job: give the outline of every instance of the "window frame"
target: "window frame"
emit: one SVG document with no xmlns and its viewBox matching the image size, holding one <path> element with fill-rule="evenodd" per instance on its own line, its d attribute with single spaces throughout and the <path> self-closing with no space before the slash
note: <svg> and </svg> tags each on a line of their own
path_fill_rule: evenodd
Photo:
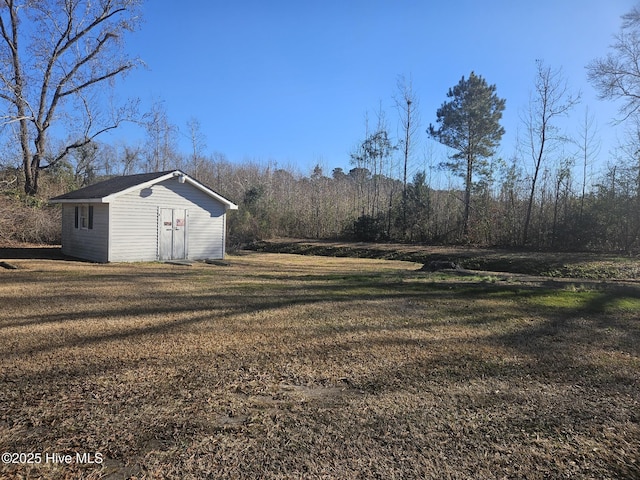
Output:
<svg viewBox="0 0 640 480">
<path fill-rule="evenodd" d="M 75 229 L 84 230 L 93 230 L 94 210 L 93 205 L 82 204 L 75 206 L 74 214 L 75 218 L 74 223 Z"/>
</svg>

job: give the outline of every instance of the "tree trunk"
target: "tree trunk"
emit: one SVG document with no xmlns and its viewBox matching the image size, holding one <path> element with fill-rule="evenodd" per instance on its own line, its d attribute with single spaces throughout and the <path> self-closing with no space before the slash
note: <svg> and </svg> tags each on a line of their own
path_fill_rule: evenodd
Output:
<svg viewBox="0 0 640 480">
<path fill-rule="evenodd" d="M 471 188 L 472 184 L 473 162 L 473 158 L 470 156 L 468 156 L 467 161 L 467 168 L 465 180 L 464 212 L 463 217 L 463 239 L 468 242 L 469 224 L 470 210 Z"/>
<path fill-rule="evenodd" d="M 38 193 L 39 185 L 39 172 L 37 168 L 34 172 L 31 170 L 30 166 L 25 166 L 25 179 L 24 190 L 26 194 L 30 196 L 34 196 Z"/>
<path fill-rule="evenodd" d="M 546 134 L 547 127 L 546 126 L 546 122 L 543 122 L 543 126 L 541 132 L 541 139 L 532 180 L 531 188 L 524 225 L 523 231 L 522 246 L 526 246 L 528 240 L 529 228 L 536 187 L 537 180 L 540 170 L 543 157 L 543 153 L 545 148 Z"/>
<path fill-rule="evenodd" d="M 25 174 L 25 193 L 30 196 L 34 196 L 38 193 L 39 187 L 39 182 L 40 164 L 42 156 L 45 151 L 46 141 L 45 131 L 40 131 L 35 140 L 35 151 L 31 156 L 28 146 L 28 133 L 25 133 L 25 138 L 27 145 L 27 150 L 23 150 L 23 162 Z"/>
<path fill-rule="evenodd" d="M 34 196 L 38 193 L 39 184 L 38 180 L 39 174 L 39 157 L 37 153 L 32 155 L 29 147 L 28 136 L 28 128 L 24 120 L 24 129 L 21 121 L 20 130 L 20 136 L 23 159 L 23 167 L 25 178 L 24 190 L 27 195 Z"/>
</svg>

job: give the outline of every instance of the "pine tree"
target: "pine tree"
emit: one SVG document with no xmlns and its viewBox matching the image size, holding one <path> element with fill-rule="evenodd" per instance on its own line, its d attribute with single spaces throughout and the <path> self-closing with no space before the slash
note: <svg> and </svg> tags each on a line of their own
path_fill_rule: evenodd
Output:
<svg viewBox="0 0 640 480">
<path fill-rule="evenodd" d="M 465 180 L 464 209 L 462 231 L 464 239 L 468 239 L 471 196 L 474 176 L 481 172 L 487 161 L 494 153 L 504 133 L 504 128 L 499 125 L 506 101 L 496 96 L 496 85 L 488 85 L 484 78 L 472 72 L 467 80 L 464 75 L 457 85 L 450 89 L 447 96 L 450 100 L 443 103 L 436 113 L 438 128 L 430 124 L 428 132 L 431 137 L 455 151 L 449 158 L 450 161 L 441 164 Z"/>
</svg>

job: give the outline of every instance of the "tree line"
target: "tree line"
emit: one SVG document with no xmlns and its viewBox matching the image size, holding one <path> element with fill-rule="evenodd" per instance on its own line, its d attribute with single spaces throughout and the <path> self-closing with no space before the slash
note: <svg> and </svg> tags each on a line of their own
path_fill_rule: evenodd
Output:
<svg viewBox="0 0 640 480">
<path fill-rule="evenodd" d="M 570 139 L 560 130 L 559 121 L 575 113 L 580 99 L 569 87 L 562 71 L 537 60 L 531 99 L 521 118 L 523 133 L 512 155 L 506 159 L 496 155 L 504 130 L 500 123 L 506 100 L 481 75 L 471 72 L 446 92 L 446 99 L 435 113 L 435 124 L 422 125 L 420 104 L 410 79 L 399 77 L 394 102 L 398 133 L 394 137 L 385 112 L 378 110 L 349 156 L 350 168 L 327 169 L 319 164 L 310 173 L 270 162 L 230 162 L 222 153 L 207 154 L 206 138 L 197 119 L 190 119 L 182 133 L 189 137 L 189 152 L 178 151 L 176 126 L 172 124 L 161 100 L 140 116 L 131 102 L 105 113 L 93 100 L 109 80 L 135 67 L 140 61 L 123 56 L 115 39 L 137 27 L 139 0 L 57 3 L 51 2 L 24 3 L 18 0 L 8 0 L 0 15 L 0 101 L 5 106 L 5 137 L 10 145 L 0 162 L 0 240 L 55 241 L 59 231 L 56 209 L 46 206 L 46 198 L 116 175 L 179 168 L 240 205 L 228 221 L 231 241 L 238 245 L 258 239 L 279 236 L 447 244 L 636 252 L 640 249 L 640 88 L 635 80 L 640 74 L 640 11 L 637 7 L 623 17 L 622 27 L 608 55 L 587 65 L 588 77 L 603 99 L 620 100 L 622 120 L 628 126 L 626 140 L 613 151 L 603 169 L 594 175 L 591 168 L 601 156 L 594 119 L 586 109 L 579 133 Z M 146 130 L 146 143 L 134 145 L 100 143 L 99 136 L 126 120 L 134 120 Z M 39 55 L 27 59 L 18 45 L 23 24 L 18 16 L 30 9 L 31 20 L 44 32 L 31 47 Z M 51 126 L 59 118 L 69 118 L 66 139 L 52 139 Z M 444 146 L 444 153 L 435 154 L 418 139 L 425 132 L 431 141 Z"/>
<path fill-rule="evenodd" d="M 345 171 L 338 167 L 327 173 L 318 165 L 307 175 L 290 168 L 281 168 L 274 162 L 231 162 L 221 154 L 197 158 L 181 157 L 181 161 L 167 164 L 166 168 L 180 168 L 239 204 L 239 210 L 230 214 L 228 224 L 230 240 L 235 247 L 258 239 L 281 237 L 406 242 L 436 244 L 461 244 L 567 250 L 587 250 L 637 252 L 640 247 L 640 179 L 637 156 L 626 156 L 622 147 L 617 161 L 610 164 L 595 181 L 593 188 L 583 190 L 582 178 L 578 178 L 565 161 L 541 171 L 531 204 L 531 177 L 519 170 L 516 163 L 499 162 L 490 164 L 485 179 L 472 185 L 469 204 L 469 216 L 465 226 L 465 188 L 437 187 L 432 182 L 433 171 L 418 171 L 407 182 L 361 165 Z M 43 197 L 26 197 L 20 193 L 22 179 L 18 169 L 2 170 L 1 231 L 4 240 L 55 241 L 59 239 L 59 215 L 57 209 L 46 205 L 46 198 L 106 177 L 103 168 L 86 176 L 86 168 L 79 176 L 71 163 L 62 162 L 54 169 L 45 171 L 42 178 Z M 110 165 L 111 175 L 121 173 L 130 159 L 125 156 Z M 527 244 L 522 242 L 528 219 Z M 109 158 L 96 149 L 96 158 Z"/>
</svg>

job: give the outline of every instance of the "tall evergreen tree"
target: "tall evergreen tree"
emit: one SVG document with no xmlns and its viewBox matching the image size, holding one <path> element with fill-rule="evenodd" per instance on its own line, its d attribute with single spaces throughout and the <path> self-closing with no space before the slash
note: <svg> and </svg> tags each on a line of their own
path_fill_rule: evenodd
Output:
<svg viewBox="0 0 640 480">
<path fill-rule="evenodd" d="M 471 196 L 474 175 L 481 171 L 495 151 L 504 133 L 504 129 L 500 124 L 506 101 L 496 96 L 496 85 L 488 85 L 485 79 L 472 72 L 467 80 L 463 75 L 459 83 L 448 91 L 447 96 L 450 100 L 443 103 L 436 113 L 438 128 L 430 124 L 428 132 L 431 137 L 455 151 L 443 165 L 465 179 L 464 209 L 462 231 L 464 239 L 468 239 Z"/>
</svg>

